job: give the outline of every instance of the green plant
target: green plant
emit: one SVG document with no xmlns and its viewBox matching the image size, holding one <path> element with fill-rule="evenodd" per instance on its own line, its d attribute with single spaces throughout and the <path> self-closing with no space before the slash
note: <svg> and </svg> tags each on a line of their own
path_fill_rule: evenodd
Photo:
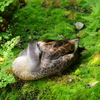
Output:
<svg viewBox="0 0 100 100">
<path fill-rule="evenodd" d="M 16 37 L 12 39 L 10 40 L 12 41 L 8 41 L 3 45 L 2 46 L 2 50 L 1 48 L 3 55 L 4 61 L 1 65 L 0 70 L 0 88 L 4 87 L 8 84 L 10 83 L 14 83 L 15 81 L 14 77 L 12 76 L 14 75 L 8 74 L 7 74 L 6 70 L 9 68 L 11 68 L 11 64 L 13 60 L 12 57 L 14 56 L 12 50 L 14 47 L 18 42 L 19 36 Z"/>
<path fill-rule="evenodd" d="M 85 0 L 89 5 L 91 7 L 89 7 L 91 10 L 91 14 L 87 15 L 89 16 L 84 16 L 83 18 L 88 21 L 90 22 L 87 24 L 87 26 L 86 30 L 92 32 L 93 32 L 97 31 L 100 27 L 100 18 L 99 11 L 100 13 L 100 8 L 99 3 L 100 5 L 100 0 Z"/>
<path fill-rule="evenodd" d="M 22 9 L 18 10 L 14 16 L 12 21 L 13 25 L 11 25 L 11 30 L 14 36 L 18 36 L 17 35 L 21 36 L 21 41 L 30 41 L 34 39 L 35 40 L 40 40 L 47 39 L 47 37 L 52 39 L 63 39 L 60 37 L 61 38 L 57 38 L 55 37 L 59 37 L 59 35 L 63 35 L 63 37 L 74 36 L 75 38 L 75 35 L 74 26 L 70 25 L 70 23 L 68 23 L 66 18 L 64 17 L 65 15 L 65 11 L 63 9 L 57 8 L 51 10 L 51 9 L 46 10 L 42 8 L 40 4 L 34 3 L 30 2 L 32 3 L 28 3 L 26 7 Z"/>
<path fill-rule="evenodd" d="M 9 24 L 12 17 L 15 11 L 16 9 L 17 11 L 17 7 L 18 9 L 20 2 L 19 4 L 19 0 L 0 0 L 0 45 L 3 44 L 7 41 L 11 39 L 12 37 L 12 33 L 10 31 L 9 27 L 10 25 Z"/>
<path fill-rule="evenodd" d="M 7 41 L 3 46 L 2 44 L 3 52 L 3 56 L 5 60 L 7 60 L 9 56 L 10 57 L 13 55 L 11 51 L 18 42 L 18 39 L 21 37 L 18 36 L 16 37 L 11 39 L 11 41 Z"/>
<path fill-rule="evenodd" d="M 14 16 L 12 21 L 13 25 L 11 25 L 11 30 L 14 36 L 18 36 L 17 35 L 21 36 L 22 41 L 27 41 L 25 40 L 29 41 L 34 39 L 33 38 L 40 36 L 42 33 L 44 29 L 45 31 L 45 25 L 47 24 L 45 24 L 47 20 L 46 18 L 45 20 L 46 13 L 47 12 L 42 9 L 41 8 L 40 6 L 34 3 L 29 3 L 26 8 L 21 9 L 17 12 L 16 13 Z"/>
<path fill-rule="evenodd" d="M 10 75 L 6 74 L 5 70 L 1 70 L 0 73 L 0 88 L 5 87 L 6 87 L 7 84 L 14 83 L 15 81 L 14 77 L 12 76 L 14 75 L 8 74 Z"/>
<path fill-rule="evenodd" d="M 6 6 L 10 5 L 9 4 L 13 2 L 13 0 L 8 0 L 10 1 L 6 0 L 1 0 L 0 3 L 0 11 L 2 11 L 3 12 Z"/>
<path fill-rule="evenodd" d="M 2 22 L 3 21 L 1 15 L 0 18 L 0 22 Z"/>
</svg>

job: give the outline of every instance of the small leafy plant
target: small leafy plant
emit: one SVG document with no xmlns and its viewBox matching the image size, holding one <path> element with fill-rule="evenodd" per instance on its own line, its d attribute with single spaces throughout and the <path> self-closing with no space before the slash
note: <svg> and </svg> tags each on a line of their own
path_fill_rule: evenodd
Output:
<svg viewBox="0 0 100 100">
<path fill-rule="evenodd" d="M 83 18 L 88 21 L 89 21 L 89 24 L 87 24 L 87 31 L 93 32 L 97 31 L 100 27 L 100 7 L 99 3 L 100 5 L 100 0 L 85 0 L 89 5 L 91 10 L 91 14 L 87 15 L 89 16 L 84 16 Z"/>
<path fill-rule="evenodd" d="M 13 0 L 8 0 L 10 1 L 6 0 L 1 0 L 0 3 L 0 11 L 2 11 L 3 12 L 6 6 L 10 5 L 9 4 L 13 2 Z"/>
<path fill-rule="evenodd" d="M 14 47 L 18 42 L 19 36 L 16 37 L 11 39 L 11 41 L 7 41 L 3 46 L 2 44 L 2 48 L 1 51 L 2 49 L 3 58 L 1 59 L 5 59 L 2 61 L 5 61 L 1 64 L 0 71 L 0 88 L 4 87 L 8 84 L 10 83 L 14 83 L 15 81 L 14 77 L 12 76 L 14 75 L 9 74 L 8 75 L 6 71 L 10 69 L 8 68 L 12 68 L 11 67 L 12 64 L 11 64 L 13 60 L 12 57 L 13 55 L 14 57 L 12 50 Z"/>
<path fill-rule="evenodd" d="M 18 42 L 18 39 L 21 37 L 18 36 L 16 37 L 11 39 L 11 41 L 7 41 L 3 46 L 2 44 L 3 52 L 3 56 L 5 60 L 6 60 L 13 55 L 11 51 Z"/>
</svg>

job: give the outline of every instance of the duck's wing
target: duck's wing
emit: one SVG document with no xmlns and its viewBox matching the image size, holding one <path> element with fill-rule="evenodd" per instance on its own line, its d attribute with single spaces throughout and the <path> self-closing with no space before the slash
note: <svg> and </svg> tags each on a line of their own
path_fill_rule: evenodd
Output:
<svg viewBox="0 0 100 100">
<path fill-rule="evenodd" d="M 41 60 L 40 68 L 42 68 L 38 70 L 41 70 L 39 74 L 40 75 L 42 76 L 43 74 L 43 77 L 46 76 L 44 77 L 48 76 L 62 72 L 64 70 L 73 64 L 74 64 L 78 61 L 79 57 L 79 53 L 77 52 L 71 54 L 67 54 L 63 56 L 62 56 L 57 59 L 52 60 L 46 59 L 42 61 Z"/>
<path fill-rule="evenodd" d="M 67 39 L 65 40 L 56 40 L 58 41 L 54 40 L 47 40 L 39 41 L 38 44 L 42 52 L 42 58 L 52 59 L 56 59 L 59 58 L 59 57 L 64 55 L 68 53 L 72 53 L 76 50 L 78 46 L 78 41 L 80 40 L 76 39 Z"/>
<path fill-rule="evenodd" d="M 19 53 L 18 57 L 21 56 L 26 56 L 27 54 L 27 48 L 25 49 L 21 52 Z"/>
</svg>

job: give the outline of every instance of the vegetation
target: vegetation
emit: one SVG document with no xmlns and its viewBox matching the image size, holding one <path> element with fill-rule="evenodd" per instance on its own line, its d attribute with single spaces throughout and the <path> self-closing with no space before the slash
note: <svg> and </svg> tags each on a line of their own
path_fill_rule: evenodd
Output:
<svg viewBox="0 0 100 100">
<path fill-rule="evenodd" d="M 0 100 L 99 100 L 100 98 L 100 62 L 100 48 L 99 50 L 100 44 L 100 14 L 99 16 L 100 8 L 100 0 L 8 0 L 10 1 L 5 0 L 1 0 L 0 3 Z M 35 40 L 37 41 L 45 39 L 52 39 L 59 40 L 67 38 L 77 38 L 75 37 L 80 37 L 80 42 L 79 46 L 81 47 L 85 47 L 88 51 L 82 55 L 81 59 L 79 59 L 79 64 L 71 67 L 64 71 L 62 76 L 60 78 L 56 75 L 38 80 L 34 81 L 28 81 L 16 80 L 12 73 L 11 68 L 13 60 L 17 57 L 18 53 L 24 49 L 30 41 Z M 74 23 L 79 22 L 83 23 L 84 27 L 82 28 L 78 28 L 81 26 L 76 26 Z"/>
</svg>

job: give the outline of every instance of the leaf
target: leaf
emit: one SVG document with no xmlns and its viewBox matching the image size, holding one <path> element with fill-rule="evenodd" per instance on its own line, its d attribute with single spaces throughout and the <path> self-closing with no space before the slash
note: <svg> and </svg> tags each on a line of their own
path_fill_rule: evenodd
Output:
<svg viewBox="0 0 100 100">
<path fill-rule="evenodd" d="M 4 60 L 4 58 L 0 57 L 0 62 L 3 62 Z"/>
<path fill-rule="evenodd" d="M 11 2 L 12 4 L 13 0 L 3 0 L 5 1 L 0 1 L 0 11 L 3 12 L 6 6 L 8 6 Z"/>
<path fill-rule="evenodd" d="M 85 33 L 84 31 L 81 31 L 75 35 L 78 37 L 82 37 Z"/>
<path fill-rule="evenodd" d="M 86 2 L 94 6 L 95 6 L 95 5 L 98 0 L 85 0 Z"/>
</svg>

